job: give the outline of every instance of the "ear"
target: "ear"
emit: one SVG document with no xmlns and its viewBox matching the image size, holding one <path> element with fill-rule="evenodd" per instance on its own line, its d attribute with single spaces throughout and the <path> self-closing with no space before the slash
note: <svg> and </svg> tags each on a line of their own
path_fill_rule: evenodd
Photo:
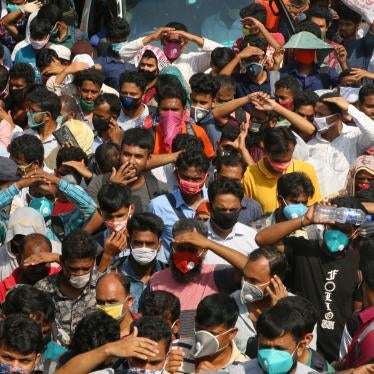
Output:
<svg viewBox="0 0 374 374">
<path fill-rule="evenodd" d="M 130 294 L 127 301 L 128 307 L 129 308 L 131 308 L 133 305 L 134 301 L 134 297 L 131 295 Z"/>
<path fill-rule="evenodd" d="M 129 212 L 132 216 L 135 212 L 135 205 L 134 204 L 130 204 L 129 208 Z"/>
<path fill-rule="evenodd" d="M 177 319 L 175 322 L 173 327 L 172 328 L 172 333 L 176 336 L 178 333 L 179 335 L 180 327 L 180 319 Z"/>
<path fill-rule="evenodd" d="M 214 108 L 216 106 L 217 102 L 217 98 L 215 98 L 217 97 L 213 98 L 212 104 L 212 108 Z"/>
<path fill-rule="evenodd" d="M 238 332 L 238 328 L 233 328 L 229 335 L 230 340 L 234 340 L 234 339 L 236 336 Z"/>
<path fill-rule="evenodd" d="M 273 128 L 277 125 L 277 121 L 274 117 L 269 123 L 269 127 L 272 128 Z"/>
<path fill-rule="evenodd" d="M 163 244 L 163 240 L 161 239 L 159 239 L 159 242 L 157 250 L 159 251 L 161 248 Z"/>
</svg>

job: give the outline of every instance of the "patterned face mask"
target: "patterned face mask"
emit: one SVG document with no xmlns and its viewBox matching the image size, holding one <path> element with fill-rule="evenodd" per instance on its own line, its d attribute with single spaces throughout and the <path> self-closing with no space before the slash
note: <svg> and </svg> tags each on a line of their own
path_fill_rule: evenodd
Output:
<svg viewBox="0 0 374 374">
<path fill-rule="evenodd" d="M 20 368 L 10 365 L 4 362 L 0 361 L 0 374 L 18 373 L 21 374 L 31 374 L 31 371 L 30 371 Z"/>
</svg>

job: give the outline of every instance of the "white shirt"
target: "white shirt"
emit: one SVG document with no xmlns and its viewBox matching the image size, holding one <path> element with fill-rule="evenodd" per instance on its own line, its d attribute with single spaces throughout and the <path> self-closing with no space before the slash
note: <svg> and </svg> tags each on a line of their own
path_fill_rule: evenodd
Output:
<svg viewBox="0 0 374 374">
<path fill-rule="evenodd" d="M 348 105 L 348 112 L 352 117 L 357 127 L 343 125 L 341 134 L 331 142 L 325 140 L 319 132 L 313 139 L 308 142 L 309 150 L 309 162 L 315 167 L 323 197 L 340 191 L 344 187 L 346 178 L 351 164 L 357 157 L 369 148 L 374 145 L 374 121 L 367 116 L 352 105 Z"/>
<path fill-rule="evenodd" d="M 121 109 L 121 111 L 120 115 L 117 121 L 119 126 L 125 131 L 132 128 L 140 127 L 144 127 L 144 122 L 146 118 L 149 114 L 149 110 L 147 105 L 142 104 L 144 108 L 143 112 L 137 117 L 133 119 L 132 119 L 125 114 Z"/>
<path fill-rule="evenodd" d="M 249 254 L 258 247 L 255 238 L 257 231 L 254 229 L 239 222 L 235 224 L 232 230 L 224 240 L 214 232 L 211 225 L 210 220 L 204 224 L 208 227 L 208 238 L 213 241 L 219 244 L 235 250 L 245 255 Z M 209 264 L 220 264 L 229 265 L 229 263 L 211 251 L 208 251 L 205 258 L 204 263 Z"/>
<path fill-rule="evenodd" d="M 183 76 L 183 77 L 187 83 L 193 74 L 207 70 L 210 66 L 211 53 L 214 49 L 218 47 L 222 47 L 222 45 L 208 39 L 204 38 L 204 44 L 202 48 L 197 52 L 182 53 L 182 55 L 171 64 L 178 68 Z M 120 56 L 126 60 L 133 58 L 136 54 L 138 50 L 144 47 L 143 42 L 143 37 L 127 43 L 120 51 Z"/>
</svg>

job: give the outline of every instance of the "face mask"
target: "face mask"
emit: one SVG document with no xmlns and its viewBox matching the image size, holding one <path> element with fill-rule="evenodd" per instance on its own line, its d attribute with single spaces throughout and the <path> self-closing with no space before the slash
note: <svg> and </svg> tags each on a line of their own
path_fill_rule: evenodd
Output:
<svg viewBox="0 0 374 374">
<path fill-rule="evenodd" d="M 140 74 L 141 72 L 143 76 L 144 76 L 148 83 L 152 82 L 157 76 L 158 75 L 158 71 L 157 70 L 153 71 L 147 71 L 139 70 Z"/>
<path fill-rule="evenodd" d="M 97 133 L 100 134 L 109 129 L 108 120 L 98 117 L 94 115 L 92 121 L 93 126 Z"/>
<path fill-rule="evenodd" d="M 370 188 L 371 187 L 371 183 L 358 183 L 357 186 L 359 190 L 366 190 Z"/>
<path fill-rule="evenodd" d="M 259 32 L 254 29 L 256 28 L 247 29 L 249 28 L 242 28 L 242 34 L 245 36 L 253 35 L 258 33 Z"/>
<path fill-rule="evenodd" d="M 157 254 L 158 251 L 154 249 L 145 247 L 141 247 L 139 248 L 131 248 L 131 254 L 134 259 L 138 264 L 142 265 L 146 265 L 150 263 L 156 258 Z"/>
<path fill-rule="evenodd" d="M 246 74 L 250 75 L 248 76 L 256 77 L 261 73 L 263 69 L 263 65 L 259 63 L 253 62 L 246 65 Z"/>
<path fill-rule="evenodd" d="M 121 320 L 126 315 L 127 311 L 123 312 L 124 306 L 124 302 L 125 304 L 129 297 L 125 297 L 127 298 L 122 302 L 112 304 L 108 305 L 97 305 L 97 308 L 116 320 Z"/>
<path fill-rule="evenodd" d="M 198 107 L 194 106 L 191 106 L 190 111 L 190 117 L 195 123 L 199 123 L 202 120 L 209 115 L 210 111 L 203 108 Z"/>
<path fill-rule="evenodd" d="M 302 64 L 308 65 L 314 63 L 315 57 L 315 50 L 295 50 L 294 53 L 294 57 L 297 63 Z"/>
<path fill-rule="evenodd" d="M 199 264 L 200 260 L 198 256 L 195 253 L 187 251 L 176 251 L 178 252 L 173 252 L 172 259 L 175 266 L 180 271 L 185 274 L 186 273 L 192 270 Z"/>
<path fill-rule="evenodd" d="M 291 161 L 287 162 L 274 162 L 269 158 L 268 157 L 268 161 L 272 169 L 277 172 L 282 172 L 282 173 L 287 170 L 291 163 Z"/>
<path fill-rule="evenodd" d="M 27 119 L 28 127 L 31 128 L 36 128 L 43 125 L 45 122 L 45 120 L 40 121 L 42 122 L 37 123 L 35 120 L 35 116 L 43 115 L 49 112 L 39 112 L 35 113 L 27 112 Z"/>
<path fill-rule="evenodd" d="M 239 217 L 240 211 L 240 209 L 234 212 L 222 212 L 218 210 L 214 207 L 212 207 L 211 212 L 211 220 L 220 228 L 225 229 L 223 230 L 231 229 L 237 222 Z"/>
<path fill-rule="evenodd" d="M 123 41 L 123 42 L 116 43 L 112 43 L 112 49 L 115 53 L 119 54 L 120 50 L 127 44 L 127 41 Z"/>
<path fill-rule="evenodd" d="M 33 49 L 38 50 L 42 49 L 43 48 L 48 44 L 49 40 L 49 36 L 48 35 L 45 39 L 41 40 L 34 40 L 30 38 L 30 43 Z"/>
<path fill-rule="evenodd" d="M 306 213 L 308 209 L 307 209 L 306 205 L 302 204 L 303 203 L 293 204 L 287 204 L 283 198 L 282 198 L 285 205 L 286 205 L 283 209 L 283 213 L 286 219 L 288 220 L 304 216 Z"/>
<path fill-rule="evenodd" d="M 67 116 L 59 115 L 56 119 L 57 127 L 60 127 L 65 121 L 65 117 Z"/>
<path fill-rule="evenodd" d="M 94 102 L 89 102 L 80 97 L 79 96 L 79 101 L 80 105 L 83 110 L 83 111 L 88 112 L 92 111 L 94 107 Z"/>
<path fill-rule="evenodd" d="M 174 42 L 167 42 L 163 48 L 164 52 L 166 56 L 169 60 L 176 60 L 182 53 L 182 48 L 181 44 Z"/>
<path fill-rule="evenodd" d="M 132 374 L 161 374 L 165 371 L 163 370 L 165 369 L 159 370 L 143 369 L 131 367 L 132 368 L 128 369 L 127 373 Z"/>
<path fill-rule="evenodd" d="M 262 287 L 270 283 L 270 282 L 265 283 L 258 286 L 255 285 L 248 282 L 243 279 L 242 281 L 242 285 L 240 293 L 240 297 L 243 304 L 247 304 L 255 302 L 261 300 L 266 296 L 263 291 L 258 287 L 260 286 Z"/>
<path fill-rule="evenodd" d="M 294 107 L 293 100 L 287 99 L 288 100 L 283 100 L 279 99 L 278 101 L 281 106 L 289 110 L 293 111 Z"/>
<path fill-rule="evenodd" d="M 334 253 L 341 251 L 342 251 L 347 247 L 349 243 L 349 237 L 339 230 L 326 230 L 323 237 L 323 240 L 329 252 Z"/>
<path fill-rule="evenodd" d="M 106 221 L 105 224 L 109 231 L 116 232 L 116 233 L 121 232 L 125 230 L 127 226 L 128 218 L 124 219 L 126 220 L 118 221 Z"/>
<path fill-rule="evenodd" d="M 186 180 L 179 178 L 178 182 L 181 192 L 187 195 L 194 195 L 198 193 L 203 189 L 207 175 L 206 175 L 203 181 L 195 182 L 186 181 Z"/>
<path fill-rule="evenodd" d="M 175 137 L 181 132 L 182 128 L 183 117 L 180 113 L 169 110 L 164 112 L 160 113 L 159 120 L 159 125 L 161 127 L 163 134 L 165 149 L 168 153 L 172 147 L 172 143 Z"/>
<path fill-rule="evenodd" d="M 31 374 L 31 371 L 26 370 L 21 368 L 16 367 L 6 363 L 0 361 L 0 374 L 18 373 L 19 374 Z"/>
<path fill-rule="evenodd" d="M 24 99 L 24 93 L 23 89 L 10 89 L 9 92 L 10 96 L 14 101 L 16 103 L 20 104 Z"/>
<path fill-rule="evenodd" d="M 281 350 L 275 349 L 258 349 L 258 361 L 261 367 L 266 373 L 271 374 L 285 374 L 289 373 L 294 363 L 293 356 L 289 352 Z"/>
<path fill-rule="evenodd" d="M 90 280 L 91 276 L 91 272 L 83 275 L 70 275 L 69 282 L 74 288 L 80 289 L 86 286 Z"/>
<path fill-rule="evenodd" d="M 140 106 L 141 102 L 141 98 L 134 98 L 127 96 L 120 96 L 120 100 L 122 105 L 125 110 L 134 110 L 138 108 Z"/>
<path fill-rule="evenodd" d="M 17 10 L 21 9 L 21 6 L 20 5 L 10 4 L 11 3 L 7 4 L 6 8 L 8 13 L 10 13 Z"/>
<path fill-rule="evenodd" d="M 53 209 L 54 207 L 54 203 L 44 197 L 39 197 L 37 198 L 32 198 L 29 204 L 29 208 L 30 207 L 41 213 L 44 218 L 49 218 L 52 214 Z"/>
<path fill-rule="evenodd" d="M 208 331 L 202 330 L 195 332 L 195 337 L 196 343 L 195 347 L 196 351 L 194 354 L 194 358 L 199 358 L 214 355 L 227 347 L 227 345 L 219 349 L 219 342 L 217 338 L 231 331 L 232 329 L 229 330 L 224 332 L 218 335 L 214 335 Z"/>
<path fill-rule="evenodd" d="M 320 118 L 314 117 L 313 124 L 315 125 L 317 132 L 324 132 L 328 130 L 328 129 L 336 124 L 336 122 L 329 124 L 327 123 L 327 119 L 331 118 L 336 115 L 335 114 L 324 117 L 318 117 Z"/>
<path fill-rule="evenodd" d="M 352 104 L 356 103 L 359 99 L 359 92 L 361 88 L 362 87 L 346 87 L 342 86 L 339 88 L 339 92 L 342 97 L 349 103 Z"/>
</svg>

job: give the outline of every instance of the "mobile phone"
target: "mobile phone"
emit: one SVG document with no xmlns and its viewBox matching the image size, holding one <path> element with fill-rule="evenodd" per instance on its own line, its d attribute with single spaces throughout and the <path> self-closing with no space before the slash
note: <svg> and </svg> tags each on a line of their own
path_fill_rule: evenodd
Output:
<svg viewBox="0 0 374 374">
<path fill-rule="evenodd" d="M 57 141 L 61 146 L 68 142 L 74 146 L 75 147 L 80 147 L 76 139 L 69 128 L 64 125 L 60 127 L 60 128 L 53 132 L 53 134 Z"/>
</svg>

